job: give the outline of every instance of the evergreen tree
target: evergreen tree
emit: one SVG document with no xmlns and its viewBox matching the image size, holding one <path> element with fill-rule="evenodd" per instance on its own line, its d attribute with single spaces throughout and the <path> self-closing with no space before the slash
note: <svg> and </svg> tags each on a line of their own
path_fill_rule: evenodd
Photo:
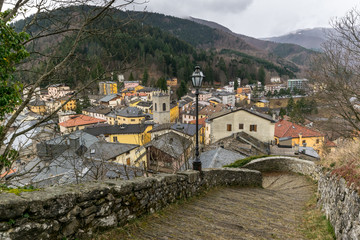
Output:
<svg viewBox="0 0 360 240">
<path fill-rule="evenodd" d="M 185 82 L 186 81 L 181 81 L 180 86 L 177 90 L 176 92 L 179 100 L 182 96 L 186 95 L 187 91 L 188 91 L 187 86 Z"/>
<path fill-rule="evenodd" d="M 134 81 L 134 77 L 132 72 L 131 72 L 128 80 L 130 81 Z"/>
<path fill-rule="evenodd" d="M 158 88 L 159 88 L 164 91 L 167 91 L 168 87 L 167 89 L 167 83 L 164 77 L 162 77 L 157 80 L 157 84 L 156 84 Z"/>
<path fill-rule="evenodd" d="M 280 108 L 280 110 L 279 115 L 282 120 L 286 114 L 286 110 L 284 108 Z"/>
<path fill-rule="evenodd" d="M 288 116 L 291 112 L 292 112 L 295 106 L 295 103 L 293 98 L 291 97 L 288 102 L 287 108 L 286 108 Z"/>
<path fill-rule="evenodd" d="M 146 68 L 145 67 L 142 79 L 142 85 L 147 86 L 149 77 L 149 75 Z"/>
<path fill-rule="evenodd" d="M 261 66 L 258 71 L 258 80 L 262 83 L 260 84 L 265 85 L 265 82 L 266 74 L 263 66 Z"/>
<path fill-rule="evenodd" d="M 238 87 L 238 81 L 236 80 L 234 80 L 234 90 L 236 91 Z"/>
</svg>

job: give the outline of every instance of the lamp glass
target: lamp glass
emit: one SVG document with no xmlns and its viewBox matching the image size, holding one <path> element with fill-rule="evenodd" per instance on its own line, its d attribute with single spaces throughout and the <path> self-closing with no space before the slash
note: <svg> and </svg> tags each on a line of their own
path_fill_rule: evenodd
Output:
<svg viewBox="0 0 360 240">
<path fill-rule="evenodd" d="M 192 75 L 192 83 L 195 88 L 200 88 L 202 84 L 202 81 L 204 77 L 203 73 L 200 71 L 200 67 L 198 66 L 194 68 L 196 69 L 195 70 Z"/>
</svg>

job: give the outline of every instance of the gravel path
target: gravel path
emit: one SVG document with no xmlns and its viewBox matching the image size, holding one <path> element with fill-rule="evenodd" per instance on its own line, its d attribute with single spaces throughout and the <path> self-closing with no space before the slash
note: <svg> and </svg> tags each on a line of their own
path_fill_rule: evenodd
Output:
<svg viewBox="0 0 360 240">
<path fill-rule="evenodd" d="M 227 240 L 240 239 L 248 240 L 255 239 L 304 239 L 299 231 L 303 209 L 305 204 L 315 191 L 315 185 L 304 177 L 299 175 L 286 173 L 269 173 L 264 175 L 263 188 L 243 188 L 233 187 L 219 188 L 211 191 L 207 194 L 198 198 L 195 198 L 185 203 L 168 207 L 159 214 L 153 214 L 137 222 L 115 232 L 102 239 L 152 239 L 156 240 L 181 239 Z"/>
</svg>

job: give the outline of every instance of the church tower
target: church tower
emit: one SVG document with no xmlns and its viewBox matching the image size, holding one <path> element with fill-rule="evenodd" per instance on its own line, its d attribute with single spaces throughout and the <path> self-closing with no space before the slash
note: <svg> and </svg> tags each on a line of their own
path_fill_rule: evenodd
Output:
<svg viewBox="0 0 360 240">
<path fill-rule="evenodd" d="M 170 95 L 165 92 L 161 92 L 153 95 L 153 119 L 155 123 L 160 124 L 166 123 L 170 123 Z"/>
</svg>

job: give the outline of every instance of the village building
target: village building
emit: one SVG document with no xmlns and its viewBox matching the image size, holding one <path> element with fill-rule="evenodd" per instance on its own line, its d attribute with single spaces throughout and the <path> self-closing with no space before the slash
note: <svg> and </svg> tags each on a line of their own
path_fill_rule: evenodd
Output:
<svg viewBox="0 0 360 240">
<path fill-rule="evenodd" d="M 322 133 L 308 128 L 285 120 L 279 120 L 275 125 L 275 133 L 274 135 L 275 143 L 281 146 L 289 146 L 291 147 L 296 145 L 303 147 L 309 147 L 313 148 L 319 152 L 325 143 L 325 135 Z"/>
<path fill-rule="evenodd" d="M 99 94 L 102 95 L 106 95 L 117 94 L 118 92 L 118 87 L 116 82 L 108 81 L 104 82 L 100 82 L 99 85 Z"/>
<path fill-rule="evenodd" d="M 109 125 L 100 125 L 87 128 L 83 131 L 97 137 L 104 136 L 107 142 L 117 142 L 127 144 L 134 144 L 142 146 L 147 143 L 151 140 L 151 135 L 149 132 L 154 127 L 150 124 L 137 124 Z"/>
<path fill-rule="evenodd" d="M 235 133 L 244 131 L 244 132 L 261 141 L 266 143 L 270 143 L 273 139 L 275 130 L 275 120 L 270 117 L 270 116 L 246 109 L 241 108 L 231 111 L 226 111 L 215 114 L 206 121 L 205 136 L 205 143 L 210 144 L 215 142 L 223 138 L 228 137 Z"/>
<path fill-rule="evenodd" d="M 181 169 L 182 166 L 188 164 L 188 159 L 190 158 L 192 147 L 191 149 L 192 142 L 187 138 L 173 132 L 170 132 L 159 136 L 145 145 L 146 149 L 148 168 L 148 170 L 156 172 L 174 173 Z"/>
<path fill-rule="evenodd" d="M 60 128 L 60 132 L 63 134 L 74 132 L 74 131 L 83 129 L 86 127 L 92 126 L 97 124 L 106 122 L 106 120 L 102 119 L 100 119 L 88 116 L 81 114 L 77 114 L 79 115 L 72 116 L 69 120 L 59 123 Z"/>
</svg>

